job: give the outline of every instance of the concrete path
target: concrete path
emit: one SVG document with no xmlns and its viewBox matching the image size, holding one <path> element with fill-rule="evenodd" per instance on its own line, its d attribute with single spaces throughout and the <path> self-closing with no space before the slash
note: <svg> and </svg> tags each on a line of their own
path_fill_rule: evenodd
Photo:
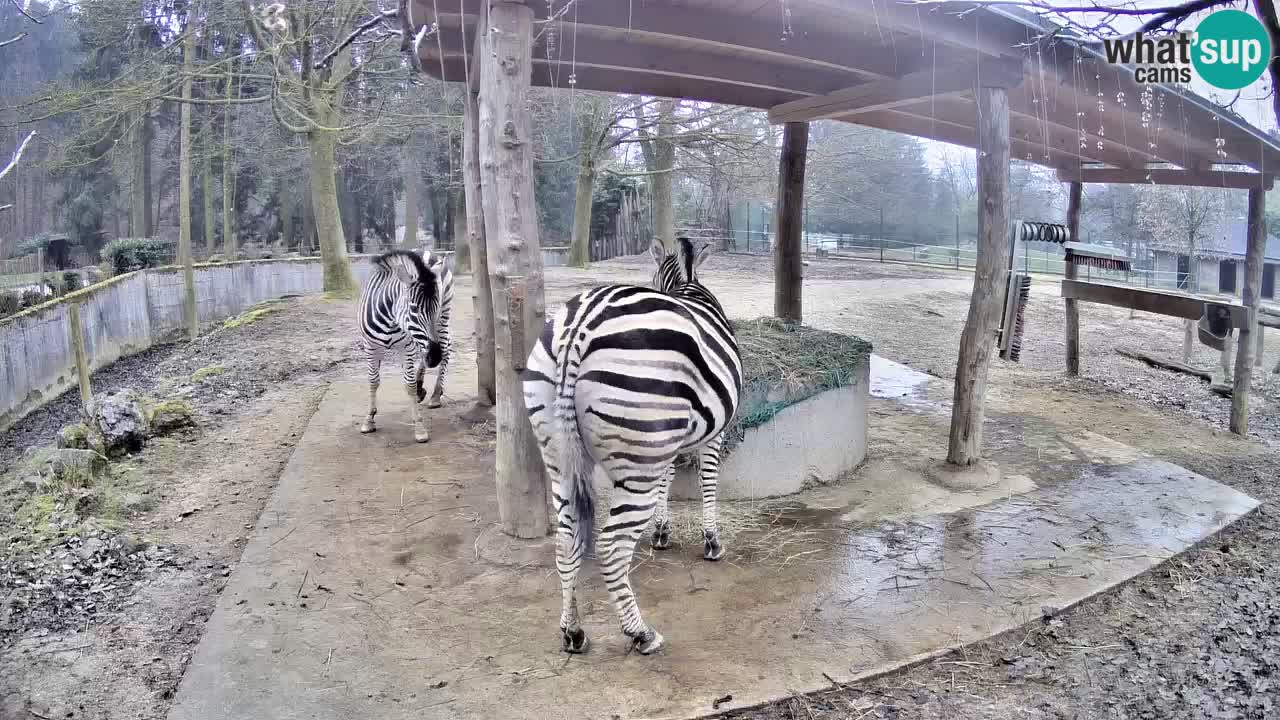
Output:
<svg viewBox="0 0 1280 720">
<path fill-rule="evenodd" d="M 869 462 L 849 481 L 775 501 L 724 505 L 727 562 L 702 562 L 695 507 L 676 507 L 676 547 L 659 554 L 642 544 L 635 573 L 639 603 L 669 644 L 653 658 L 628 652 L 594 564 L 585 567 L 584 623 L 594 643 L 590 655 L 569 657 L 559 652 L 559 590 L 549 543 L 517 546 L 496 533 L 490 428 L 470 429 L 456 421 L 469 401 L 434 411 L 430 444 L 413 444 L 405 401 L 385 383 L 378 434 L 357 433 L 366 391 L 358 382 L 332 386 L 301 440 L 215 612 L 178 693 L 170 720 L 638 718 L 684 717 L 749 705 L 890 669 L 1040 618 L 1043 606 L 1064 608 L 1154 566 L 1255 508 L 1255 501 L 1221 485 L 1085 431 L 1065 436 L 1052 426 L 1021 423 L 1015 449 L 998 452 L 993 463 L 962 472 L 944 467 L 945 413 L 891 367 L 878 362 L 880 399 L 873 399 Z"/>
</svg>

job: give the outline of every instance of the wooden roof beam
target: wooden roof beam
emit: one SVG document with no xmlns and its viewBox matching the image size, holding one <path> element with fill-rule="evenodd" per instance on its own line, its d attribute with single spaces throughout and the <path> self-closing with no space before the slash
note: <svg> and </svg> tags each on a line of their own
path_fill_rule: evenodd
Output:
<svg viewBox="0 0 1280 720">
<path fill-rule="evenodd" d="M 933 68 L 839 90 L 821 96 L 792 101 L 770 108 L 769 121 L 775 124 L 798 121 L 810 121 L 835 117 L 856 122 L 854 116 L 861 113 L 890 109 L 919 102 L 925 99 L 959 95 L 970 92 L 978 83 L 1006 87 L 1018 84 L 1023 76 L 1022 62 L 1007 61 L 976 64 L 938 71 Z"/>
<path fill-rule="evenodd" d="M 972 123 L 964 124 L 943 119 L 922 117 L 892 109 L 865 113 L 857 116 L 857 124 L 888 130 L 971 148 L 976 145 L 976 131 Z M 1011 137 L 1011 155 L 1018 159 L 1029 153 L 1036 158 L 1034 162 L 1054 168 L 1075 167 L 1088 160 L 1074 153 L 1056 148 L 1050 148 L 1048 160 L 1044 158 L 1043 146 L 1036 145 Z"/>
<path fill-rule="evenodd" d="M 1058 169 L 1058 180 L 1066 182 L 1078 181 L 1086 183 L 1115 184 L 1145 184 L 1190 186 L 1235 189 L 1272 189 L 1274 175 L 1235 171 L 1189 170 L 1170 168 L 1108 168 L 1082 167 L 1077 169 Z"/>
</svg>

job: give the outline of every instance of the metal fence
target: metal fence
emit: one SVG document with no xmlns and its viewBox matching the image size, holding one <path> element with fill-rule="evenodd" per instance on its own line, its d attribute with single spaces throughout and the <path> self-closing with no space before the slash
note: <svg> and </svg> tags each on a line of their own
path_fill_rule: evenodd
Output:
<svg viewBox="0 0 1280 720">
<path fill-rule="evenodd" d="M 0 260 L 0 287 L 17 287 L 38 284 L 42 277 L 44 271 L 43 252 L 33 254 L 10 259 Z"/>
</svg>

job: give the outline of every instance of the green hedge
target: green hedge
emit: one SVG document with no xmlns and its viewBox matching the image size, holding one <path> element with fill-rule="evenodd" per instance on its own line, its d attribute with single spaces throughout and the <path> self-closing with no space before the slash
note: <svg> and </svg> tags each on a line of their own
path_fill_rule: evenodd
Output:
<svg viewBox="0 0 1280 720">
<path fill-rule="evenodd" d="M 152 238 L 119 238 L 107 244 L 102 251 L 102 257 L 111 267 L 115 275 L 142 269 L 159 267 L 168 264 L 170 256 L 170 248 L 164 241 Z"/>
</svg>

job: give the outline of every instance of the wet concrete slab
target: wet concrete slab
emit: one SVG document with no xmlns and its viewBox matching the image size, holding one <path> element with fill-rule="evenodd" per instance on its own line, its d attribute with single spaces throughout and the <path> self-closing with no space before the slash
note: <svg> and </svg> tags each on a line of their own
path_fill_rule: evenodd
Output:
<svg viewBox="0 0 1280 720">
<path fill-rule="evenodd" d="M 569 657 L 559 652 L 559 587 L 550 544 L 508 542 L 496 532 L 490 437 L 459 422 L 465 400 L 434 412 L 430 444 L 413 444 L 404 401 L 387 392 L 377 435 L 357 433 L 366 391 L 360 382 L 332 386 L 298 446 L 212 618 L 179 690 L 170 720 L 333 718 L 675 718 L 749 705 L 873 674 L 1037 620 L 1045 607 L 1062 609 L 1159 564 L 1252 510 L 1257 502 L 1218 483 L 1094 434 L 1030 421 L 992 418 L 990 462 L 961 471 L 944 466 L 946 427 L 931 380 L 873 360 L 867 463 L 844 481 L 775 500 L 723 504 L 726 562 L 703 562 L 696 506 L 674 506 L 675 547 L 659 554 L 642 543 L 633 574 L 641 607 L 669 644 L 653 658 L 629 652 L 594 564 L 584 568 L 583 622 L 594 643 L 590 655 Z"/>
</svg>

